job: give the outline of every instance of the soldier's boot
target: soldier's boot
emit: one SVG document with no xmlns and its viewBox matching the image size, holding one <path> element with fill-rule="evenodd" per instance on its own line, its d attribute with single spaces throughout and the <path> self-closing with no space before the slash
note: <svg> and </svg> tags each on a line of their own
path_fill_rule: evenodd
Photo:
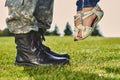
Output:
<svg viewBox="0 0 120 80">
<path fill-rule="evenodd" d="M 40 48 L 40 45 L 38 50 L 38 45 L 34 44 L 36 43 L 34 39 L 34 37 L 36 34 L 36 32 L 34 31 L 29 32 L 31 33 L 23 34 L 15 34 L 15 42 L 17 45 L 17 54 L 15 62 L 15 65 L 20 65 L 25 66 L 23 65 L 27 66 L 25 65 L 29 66 L 40 65 L 40 66 L 53 65 L 65 64 L 69 63 L 69 60 L 64 58 L 55 57 L 50 55 L 49 53 L 42 49 L 42 45 Z"/>
<path fill-rule="evenodd" d="M 37 32 L 35 38 L 37 38 L 36 40 L 39 47 L 40 49 L 42 45 L 43 50 L 44 50 L 50 54 L 56 57 L 57 57 L 63 58 L 70 59 L 70 56 L 66 53 L 61 53 L 63 54 L 59 53 L 53 51 L 48 47 L 43 44 L 42 43 L 43 40 L 45 40 L 44 35 L 44 30 L 43 29 L 39 29 L 39 32 Z M 36 37 L 36 36 L 37 36 L 38 37 Z"/>
</svg>

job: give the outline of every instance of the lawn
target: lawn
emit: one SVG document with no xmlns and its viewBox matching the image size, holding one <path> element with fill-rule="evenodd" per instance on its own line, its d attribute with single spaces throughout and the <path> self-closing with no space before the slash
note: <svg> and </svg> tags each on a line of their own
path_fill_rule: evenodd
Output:
<svg viewBox="0 0 120 80">
<path fill-rule="evenodd" d="M 95 37 L 88 37 L 87 39 L 80 41 L 74 42 L 72 37 L 61 37 L 51 36 L 47 36 L 46 39 L 45 43 L 44 41 L 43 43 L 48 46 L 54 51 L 59 52 L 65 52 L 69 53 L 71 57 L 70 61 L 70 65 L 50 66 L 42 67 L 44 66 L 28 67 L 23 67 L 15 66 L 14 63 L 16 52 L 15 46 L 16 48 L 16 46 L 14 42 L 14 38 L 12 37 L 0 37 L 0 80 L 120 80 L 120 38 L 113 38 Z"/>
</svg>

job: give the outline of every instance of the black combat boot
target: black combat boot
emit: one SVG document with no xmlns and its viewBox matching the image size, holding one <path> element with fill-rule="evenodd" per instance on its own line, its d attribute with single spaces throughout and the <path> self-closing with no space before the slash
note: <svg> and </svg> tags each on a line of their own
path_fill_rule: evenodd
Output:
<svg viewBox="0 0 120 80">
<path fill-rule="evenodd" d="M 17 45 L 17 54 L 15 62 L 15 65 L 26 65 L 30 66 L 39 65 L 43 66 L 50 65 L 54 65 L 65 64 L 69 63 L 69 60 L 64 58 L 55 57 L 50 55 L 49 53 L 42 49 L 42 46 L 40 49 L 40 46 L 36 45 L 36 39 L 35 41 L 34 37 L 36 34 L 36 32 L 34 31 L 29 32 L 31 33 L 23 34 L 15 34 L 15 42 Z M 39 46 L 39 50 L 38 48 Z"/>
<path fill-rule="evenodd" d="M 40 49 L 42 45 L 42 48 L 50 54 L 54 56 L 63 58 L 70 59 L 70 56 L 66 53 L 61 54 L 59 53 L 54 52 L 48 47 L 43 44 L 42 43 L 43 40 L 45 40 L 44 35 L 44 30 L 43 29 L 39 29 L 39 30 L 36 34 L 35 38 L 37 38 L 36 40 L 38 45 L 39 45 Z M 37 36 L 38 37 L 36 37 L 36 36 Z"/>
</svg>

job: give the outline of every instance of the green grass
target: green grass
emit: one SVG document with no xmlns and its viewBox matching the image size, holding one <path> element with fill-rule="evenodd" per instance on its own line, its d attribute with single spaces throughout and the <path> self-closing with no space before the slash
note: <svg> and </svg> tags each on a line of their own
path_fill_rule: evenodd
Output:
<svg viewBox="0 0 120 80">
<path fill-rule="evenodd" d="M 0 80 L 120 80 L 120 38 L 112 38 L 94 37 L 89 37 L 86 39 L 81 41 L 75 42 L 74 42 L 72 37 L 63 37 L 47 36 L 45 41 L 44 44 L 50 47 L 53 51 L 60 52 L 67 52 L 69 53 L 71 57 L 70 61 L 70 65 L 60 66 L 54 66 L 40 67 L 42 66 L 36 67 L 22 67 L 16 66 L 13 64 L 15 59 L 16 51 L 15 47 L 14 38 L 12 37 L 0 37 Z"/>
</svg>

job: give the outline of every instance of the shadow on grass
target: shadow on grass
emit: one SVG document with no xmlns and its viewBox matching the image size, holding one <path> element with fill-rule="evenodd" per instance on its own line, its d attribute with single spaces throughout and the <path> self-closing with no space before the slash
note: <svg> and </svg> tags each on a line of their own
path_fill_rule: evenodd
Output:
<svg viewBox="0 0 120 80">
<path fill-rule="evenodd" d="M 55 67 L 51 66 L 46 66 L 48 67 L 24 67 L 24 70 L 29 76 L 34 78 L 34 80 L 116 80 L 108 77 L 106 78 L 102 76 L 100 76 L 97 74 L 92 73 L 88 73 L 77 71 L 73 71 L 72 68 L 70 68 L 63 66 L 53 66 Z"/>
<path fill-rule="evenodd" d="M 120 67 L 106 67 L 105 69 L 107 73 L 109 73 L 120 74 Z"/>
</svg>

